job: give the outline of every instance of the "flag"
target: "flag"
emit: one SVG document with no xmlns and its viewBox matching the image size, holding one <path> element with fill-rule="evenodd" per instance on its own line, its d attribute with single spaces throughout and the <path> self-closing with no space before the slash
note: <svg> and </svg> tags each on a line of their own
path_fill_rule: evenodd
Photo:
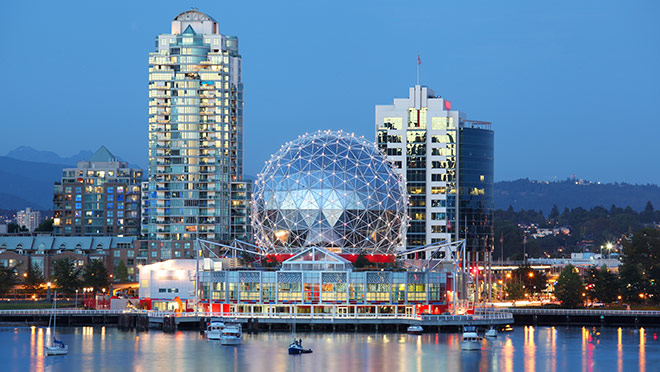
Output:
<svg viewBox="0 0 660 372">
<path fill-rule="evenodd" d="M 421 65 L 421 59 L 419 54 L 418 52 L 418 57 L 417 61 L 418 65 Z"/>
</svg>

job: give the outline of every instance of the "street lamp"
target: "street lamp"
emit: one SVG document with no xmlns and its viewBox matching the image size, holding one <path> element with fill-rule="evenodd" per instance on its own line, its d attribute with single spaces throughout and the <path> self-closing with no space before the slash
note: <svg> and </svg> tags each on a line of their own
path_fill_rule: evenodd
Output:
<svg viewBox="0 0 660 372">
<path fill-rule="evenodd" d="M 606 245 L 606 247 L 608 251 L 608 258 L 611 258 L 611 251 L 613 247 L 613 244 L 611 242 L 607 242 Z"/>
<path fill-rule="evenodd" d="M 47 301 L 51 302 L 51 282 L 47 282 Z"/>
<path fill-rule="evenodd" d="M 77 310 L 78 307 L 78 295 L 79 289 L 77 289 L 75 290 L 76 294 L 75 301 L 75 306 Z"/>
</svg>

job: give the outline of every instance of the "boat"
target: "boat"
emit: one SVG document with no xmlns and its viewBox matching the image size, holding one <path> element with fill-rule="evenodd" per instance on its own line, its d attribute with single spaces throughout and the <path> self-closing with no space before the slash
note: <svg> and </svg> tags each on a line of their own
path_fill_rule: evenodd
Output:
<svg viewBox="0 0 660 372">
<path fill-rule="evenodd" d="M 222 331 L 222 336 L 221 334 L 220 340 L 222 345 L 237 345 L 241 344 L 242 334 L 242 328 L 240 324 L 234 324 L 230 325 L 226 325 Z"/>
<path fill-rule="evenodd" d="M 45 353 L 47 356 L 62 355 L 68 354 L 68 345 L 65 345 L 62 341 L 55 339 L 56 321 L 56 310 L 57 292 L 55 292 L 53 303 L 51 318 L 49 318 L 49 327 L 48 325 L 49 332 L 52 336 L 52 340 L 50 341 L 50 345 L 45 346 Z M 51 330 L 51 319 L 53 326 Z"/>
<path fill-rule="evenodd" d="M 503 329 L 504 332 L 509 332 L 513 331 L 513 330 L 512 326 L 507 324 Z"/>
<path fill-rule="evenodd" d="M 423 329 L 422 326 L 418 325 L 412 325 L 407 328 L 407 333 L 415 335 L 420 335 L 423 333 Z"/>
<path fill-rule="evenodd" d="M 288 354 L 293 355 L 312 353 L 312 349 L 305 349 L 302 345 L 302 338 L 298 339 L 295 338 L 296 323 L 295 314 L 294 316 L 292 326 L 292 332 L 293 342 L 289 345 L 288 350 Z"/>
<path fill-rule="evenodd" d="M 465 326 L 463 332 L 461 346 L 461 350 L 481 350 L 481 339 L 478 334 L 475 326 Z"/>
<path fill-rule="evenodd" d="M 302 345 L 302 339 L 294 339 L 294 341 L 289 345 L 288 352 L 289 354 L 294 355 L 310 353 L 312 353 L 312 349 L 305 349 Z"/>
<path fill-rule="evenodd" d="M 222 335 L 223 329 L 225 328 L 225 324 L 223 322 L 215 320 L 211 320 L 208 325 L 207 327 L 206 334 L 208 339 L 211 340 L 220 340 Z"/>
<path fill-rule="evenodd" d="M 495 328 L 491 326 L 485 333 L 485 337 L 488 338 L 497 338 L 498 334 L 498 332 Z"/>
</svg>

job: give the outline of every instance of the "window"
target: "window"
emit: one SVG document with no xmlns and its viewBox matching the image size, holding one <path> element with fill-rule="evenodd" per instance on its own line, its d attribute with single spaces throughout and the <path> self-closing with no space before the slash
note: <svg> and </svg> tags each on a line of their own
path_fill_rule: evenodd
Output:
<svg viewBox="0 0 660 372">
<path fill-rule="evenodd" d="M 157 256 L 157 251 L 152 251 L 151 253 L 151 257 L 154 258 L 158 257 Z"/>
<path fill-rule="evenodd" d="M 127 250 L 127 257 L 134 257 L 135 253 L 133 250 L 129 250 L 128 252 Z"/>
<path fill-rule="evenodd" d="M 106 190 L 107 193 L 110 194 L 114 192 L 114 187 L 112 186 L 108 186 Z"/>
<path fill-rule="evenodd" d="M 107 201 L 109 201 L 109 202 L 114 200 L 114 196 L 112 195 L 107 195 Z"/>
</svg>

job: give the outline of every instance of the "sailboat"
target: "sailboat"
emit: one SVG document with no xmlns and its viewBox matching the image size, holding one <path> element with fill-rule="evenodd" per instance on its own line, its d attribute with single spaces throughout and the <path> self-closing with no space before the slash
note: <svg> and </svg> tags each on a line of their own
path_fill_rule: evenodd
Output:
<svg viewBox="0 0 660 372">
<path fill-rule="evenodd" d="M 49 320 L 49 332 L 52 336 L 52 341 L 50 342 L 50 346 L 45 346 L 45 353 L 47 356 L 54 355 L 63 355 L 68 354 L 68 345 L 65 345 L 62 341 L 55 339 L 56 321 L 56 310 L 57 292 L 55 292 L 53 303 L 52 314 Z M 53 324 L 52 331 L 51 328 L 51 319 Z"/>
</svg>

